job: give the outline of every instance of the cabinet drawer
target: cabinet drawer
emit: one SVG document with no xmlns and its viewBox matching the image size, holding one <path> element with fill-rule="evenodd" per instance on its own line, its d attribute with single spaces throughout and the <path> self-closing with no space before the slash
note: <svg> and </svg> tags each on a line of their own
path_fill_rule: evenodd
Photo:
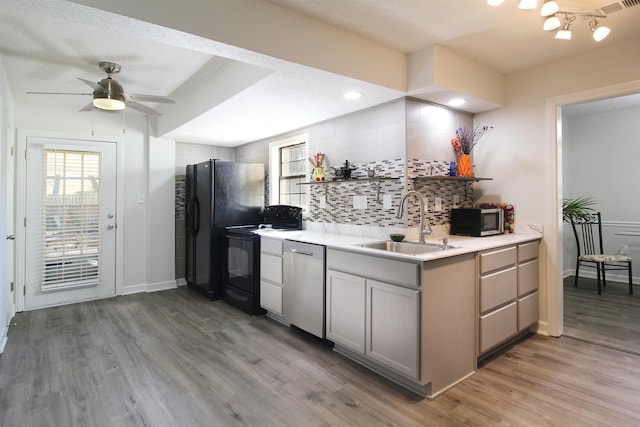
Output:
<svg viewBox="0 0 640 427">
<path fill-rule="evenodd" d="M 416 288 L 420 285 L 420 279 L 421 263 L 414 263 L 367 255 L 363 255 L 350 252 L 333 250 L 327 250 L 327 267 L 337 271 L 355 274 L 364 277 L 370 277 L 382 281 L 406 286 Z"/>
<path fill-rule="evenodd" d="M 279 239 L 260 237 L 260 246 L 261 252 L 270 254 L 278 256 L 283 256 L 283 241 Z"/>
<path fill-rule="evenodd" d="M 515 335 L 517 331 L 517 303 L 515 300 L 513 303 L 499 309 L 484 316 L 480 316 L 480 341 L 479 339 L 480 354 L 486 351 Z"/>
<path fill-rule="evenodd" d="M 505 270 L 501 270 L 491 274 L 480 277 L 480 313 L 483 313 L 494 308 L 516 299 L 517 295 L 517 267 L 513 266 Z"/>
<path fill-rule="evenodd" d="M 539 296 L 538 292 L 535 292 L 523 298 L 518 300 L 518 331 L 521 331 L 533 325 L 538 321 L 539 315 Z"/>
<path fill-rule="evenodd" d="M 522 244 L 518 246 L 518 262 L 522 262 L 537 258 L 538 258 L 538 241 Z"/>
<path fill-rule="evenodd" d="M 282 286 L 268 282 L 262 281 L 260 283 L 260 303 L 261 307 L 282 316 Z"/>
<path fill-rule="evenodd" d="M 276 283 L 282 283 L 282 258 L 278 256 L 262 253 L 260 255 L 260 273 L 261 279 L 269 280 Z"/>
<path fill-rule="evenodd" d="M 518 265 L 518 296 L 523 296 L 533 291 L 538 289 L 539 278 L 538 267 L 538 261 L 539 260 L 535 259 L 522 264 Z"/>
<path fill-rule="evenodd" d="M 517 248 L 515 246 L 501 249 L 494 251 L 482 253 L 480 255 L 480 273 L 483 274 L 502 268 L 515 264 L 517 259 Z"/>
</svg>

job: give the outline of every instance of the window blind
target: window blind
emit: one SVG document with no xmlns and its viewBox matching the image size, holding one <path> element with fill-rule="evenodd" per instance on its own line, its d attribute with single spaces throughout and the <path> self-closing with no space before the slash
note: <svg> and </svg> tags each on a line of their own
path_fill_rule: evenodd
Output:
<svg viewBox="0 0 640 427">
<path fill-rule="evenodd" d="M 101 157 L 100 152 L 91 152 L 60 150 L 44 150 L 44 164 L 42 240 L 42 291 L 74 286 L 90 286 L 99 284 L 99 252 L 100 244 L 99 221 L 100 201 L 99 192 Z"/>
</svg>

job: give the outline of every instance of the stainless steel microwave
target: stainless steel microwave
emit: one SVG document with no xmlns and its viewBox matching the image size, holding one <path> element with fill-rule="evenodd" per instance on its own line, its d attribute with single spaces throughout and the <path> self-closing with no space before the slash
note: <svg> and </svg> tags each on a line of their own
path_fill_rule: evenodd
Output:
<svg viewBox="0 0 640 427">
<path fill-rule="evenodd" d="M 451 210 L 450 225 L 450 233 L 453 235 L 464 235 L 478 237 L 500 234 L 504 233 L 504 210 L 499 208 L 455 208 Z"/>
</svg>

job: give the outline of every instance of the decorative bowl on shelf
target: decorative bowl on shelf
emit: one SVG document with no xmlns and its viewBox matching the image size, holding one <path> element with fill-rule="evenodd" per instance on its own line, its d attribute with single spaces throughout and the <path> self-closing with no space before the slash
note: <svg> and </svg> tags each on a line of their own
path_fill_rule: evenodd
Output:
<svg viewBox="0 0 640 427">
<path fill-rule="evenodd" d="M 390 234 L 390 239 L 395 242 L 400 242 L 404 239 L 405 235 L 403 234 L 399 234 L 395 233 L 397 234 Z"/>
</svg>

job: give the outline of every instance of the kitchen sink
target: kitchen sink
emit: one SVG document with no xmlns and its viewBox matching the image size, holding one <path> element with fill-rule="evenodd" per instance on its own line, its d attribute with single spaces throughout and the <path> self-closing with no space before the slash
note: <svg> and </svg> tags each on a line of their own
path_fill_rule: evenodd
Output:
<svg viewBox="0 0 640 427">
<path fill-rule="evenodd" d="M 433 252 L 441 251 L 454 248 L 454 247 L 448 245 L 445 249 L 442 244 L 426 243 L 396 242 L 390 241 L 383 241 L 379 242 L 374 242 L 357 245 L 366 248 L 412 255 L 418 255 Z"/>
</svg>

